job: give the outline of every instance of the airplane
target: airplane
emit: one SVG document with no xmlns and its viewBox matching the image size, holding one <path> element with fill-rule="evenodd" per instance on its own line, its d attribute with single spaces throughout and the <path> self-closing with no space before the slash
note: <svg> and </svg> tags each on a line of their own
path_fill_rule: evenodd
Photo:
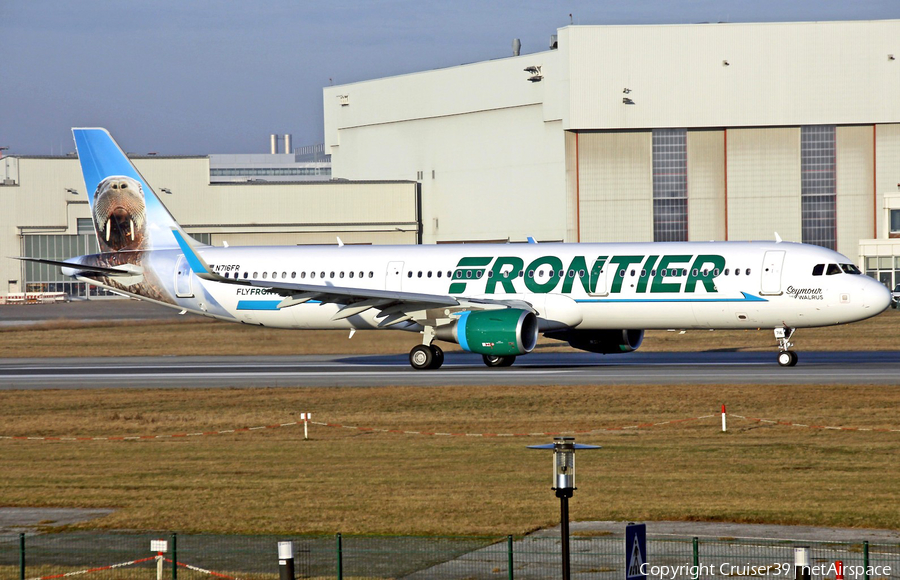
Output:
<svg viewBox="0 0 900 580">
<path fill-rule="evenodd" d="M 391 329 L 420 333 L 423 340 L 408 353 L 411 366 L 420 370 L 441 368 L 445 356 L 437 341 L 458 344 L 464 350 L 481 355 L 487 367 L 505 367 L 533 350 L 540 334 L 592 353 L 626 353 L 639 349 L 646 329 L 773 329 L 778 347 L 777 363 L 792 367 L 799 361 L 791 340 L 796 329 L 849 323 L 873 317 L 889 307 L 892 293 L 878 281 L 863 274 L 846 256 L 823 247 L 781 241 L 761 242 L 540 243 L 457 245 L 365 246 L 214 247 L 198 243 L 185 233 L 108 132 L 100 127 L 72 129 L 84 180 L 101 253 L 57 261 L 24 257 L 20 259 L 57 265 L 72 278 L 122 294 L 215 319 L 285 329 L 347 329 Z"/>
</svg>

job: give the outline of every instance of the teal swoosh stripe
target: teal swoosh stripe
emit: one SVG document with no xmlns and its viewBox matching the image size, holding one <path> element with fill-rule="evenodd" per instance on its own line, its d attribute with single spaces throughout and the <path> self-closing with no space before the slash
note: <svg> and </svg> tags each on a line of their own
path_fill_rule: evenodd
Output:
<svg viewBox="0 0 900 580">
<path fill-rule="evenodd" d="M 576 299 L 575 302 L 580 303 L 725 303 L 748 302 L 768 302 L 768 300 L 742 291 L 743 298 L 672 298 L 668 299 L 664 298 L 658 299 L 649 298 L 645 299 Z"/>
<path fill-rule="evenodd" d="M 237 306 L 237 310 L 278 310 L 277 306 L 282 300 L 239 300 Z"/>
</svg>

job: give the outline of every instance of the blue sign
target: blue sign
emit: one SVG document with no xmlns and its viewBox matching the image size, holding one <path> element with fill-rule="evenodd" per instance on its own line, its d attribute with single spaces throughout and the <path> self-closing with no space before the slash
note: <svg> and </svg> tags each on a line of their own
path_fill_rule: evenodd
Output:
<svg viewBox="0 0 900 580">
<path fill-rule="evenodd" d="M 626 528 L 625 541 L 625 560 L 626 580 L 647 580 L 647 575 L 641 572 L 646 569 L 647 558 L 646 539 L 646 524 L 628 524 Z"/>
</svg>

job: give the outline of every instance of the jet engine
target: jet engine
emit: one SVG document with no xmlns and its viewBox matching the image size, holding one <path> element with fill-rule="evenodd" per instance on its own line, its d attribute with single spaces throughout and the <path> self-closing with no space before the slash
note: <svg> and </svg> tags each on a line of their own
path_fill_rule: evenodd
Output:
<svg viewBox="0 0 900 580">
<path fill-rule="evenodd" d="M 644 334 L 644 330 L 566 330 L 564 331 L 555 331 L 544 333 L 547 337 L 568 342 L 574 348 L 591 352 L 604 354 L 633 352 L 639 348 L 642 342 Z"/>
<path fill-rule="evenodd" d="M 534 313 L 522 309 L 508 308 L 503 309 L 472 311 L 463 312 L 453 323 L 436 328 L 435 335 L 438 339 L 459 344 L 464 350 L 485 355 L 502 356 L 512 356 L 525 354 L 531 352 L 536 344 L 538 336 L 538 322 Z"/>
</svg>

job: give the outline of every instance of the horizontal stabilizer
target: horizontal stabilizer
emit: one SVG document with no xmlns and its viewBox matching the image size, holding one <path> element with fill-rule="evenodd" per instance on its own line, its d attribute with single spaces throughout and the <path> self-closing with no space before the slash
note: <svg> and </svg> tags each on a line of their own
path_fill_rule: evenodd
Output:
<svg viewBox="0 0 900 580">
<path fill-rule="evenodd" d="M 26 257 L 16 257 L 15 259 L 31 262 L 47 264 L 64 268 L 69 268 L 81 272 L 88 272 L 102 274 L 109 276 L 134 276 L 135 272 L 127 270 L 114 268 L 87 265 L 76 263 Z"/>
</svg>

